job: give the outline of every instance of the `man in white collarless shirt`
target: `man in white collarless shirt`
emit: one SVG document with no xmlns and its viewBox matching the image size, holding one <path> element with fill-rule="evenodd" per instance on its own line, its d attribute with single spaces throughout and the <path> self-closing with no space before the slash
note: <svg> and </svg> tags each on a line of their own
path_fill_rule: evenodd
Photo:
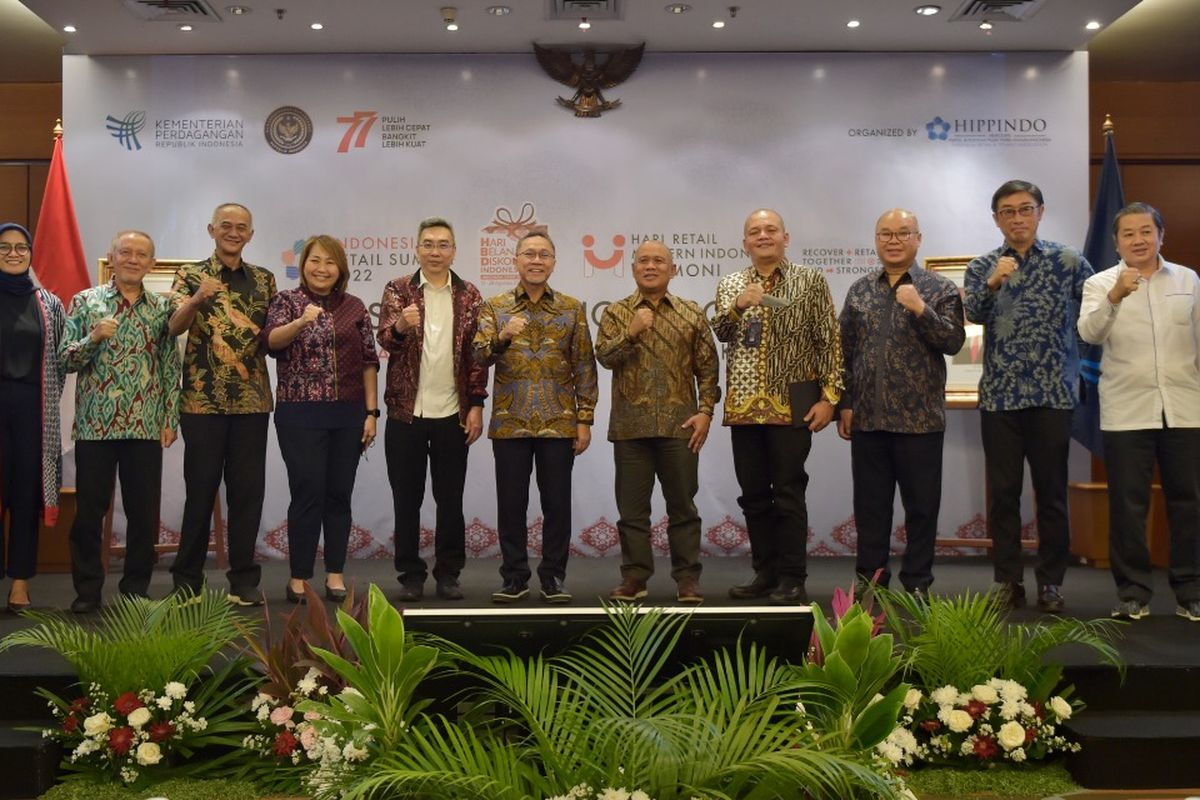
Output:
<svg viewBox="0 0 1200 800">
<path fill-rule="evenodd" d="M 385 430 L 385 450 L 395 510 L 395 567 L 402 587 L 397 599 L 410 602 L 422 599 L 427 566 L 420 556 L 420 508 L 425 495 L 426 465 L 428 461 L 436 507 L 434 579 L 438 598 L 453 600 L 464 598 L 457 578 L 465 562 L 465 528 L 462 504 L 469 447 L 482 432 L 482 407 L 486 395 L 486 369 L 474 362 L 471 351 L 482 299 L 476 287 L 451 271 L 456 251 L 453 228 L 444 218 L 429 218 L 420 222 L 417 239 L 418 272 L 387 283 L 382 303 L 378 341 L 389 354 L 385 398 L 389 418 Z"/>
<path fill-rule="evenodd" d="M 1200 355 L 1200 278 L 1192 269 L 1165 261 L 1160 255 L 1165 229 L 1160 212 L 1145 203 L 1132 203 L 1116 214 L 1113 227 L 1120 263 L 1086 280 L 1078 328 L 1085 342 L 1104 345 L 1099 386 L 1102 429 L 1109 482 L 1110 527 L 1109 550 L 1119 600 L 1111 616 L 1135 620 L 1146 616 L 1153 586 L 1145 528 L 1154 463 L 1158 463 L 1166 503 L 1170 537 L 1169 582 L 1178 602 L 1177 615 L 1200 623 L 1200 573 L 1198 569 L 1197 536 L 1200 529 Z"/>
</svg>

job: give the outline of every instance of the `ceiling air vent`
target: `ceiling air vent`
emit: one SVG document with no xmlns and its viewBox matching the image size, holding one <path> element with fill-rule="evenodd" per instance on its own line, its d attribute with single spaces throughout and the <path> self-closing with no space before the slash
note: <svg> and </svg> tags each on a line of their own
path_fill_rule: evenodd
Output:
<svg viewBox="0 0 1200 800">
<path fill-rule="evenodd" d="M 620 20 L 620 0 L 551 0 L 548 20 L 568 20 L 577 21 L 582 17 L 586 17 L 590 20 Z"/>
<path fill-rule="evenodd" d="M 132 14 L 141 20 L 153 22 L 187 23 L 206 22 L 220 22 L 221 18 L 206 0 L 122 0 L 122 5 Z"/>
<path fill-rule="evenodd" d="M 1017 22 L 1026 21 L 1040 10 L 1048 0 L 966 0 L 958 10 L 948 21 L 992 21 Z"/>
</svg>

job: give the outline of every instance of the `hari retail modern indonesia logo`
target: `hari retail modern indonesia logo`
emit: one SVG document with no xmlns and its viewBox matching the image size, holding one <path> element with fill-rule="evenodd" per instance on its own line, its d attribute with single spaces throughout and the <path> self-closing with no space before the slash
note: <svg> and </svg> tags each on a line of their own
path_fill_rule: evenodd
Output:
<svg viewBox="0 0 1200 800">
<path fill-rule="evenodd" d="M 128 151 L 141 150 L 142 146 L 136 135 L 145 127 L 146 112 L 142 110 L 134 110 L 128 112 L 124 117 L 119 119 L 111 115 L 106 116 L 106 128 L 114 139 Z"/>
</svg>

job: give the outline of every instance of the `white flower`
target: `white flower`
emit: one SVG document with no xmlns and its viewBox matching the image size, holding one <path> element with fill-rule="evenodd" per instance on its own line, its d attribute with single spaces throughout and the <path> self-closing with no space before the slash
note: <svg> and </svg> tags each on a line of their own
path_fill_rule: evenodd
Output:
<svg viewBox="0 0 1200 800">
<path fill-rule="evenodd" d="M 342 751 L 342 757 L 347 761 L 364 761 L 368 756 L 368 750 L 364 747 L 357 747 L 354 742 L 348 742 L 344 747 Z"/>
<path fill-rule="evenodd" d="M 1009 721 L 1000 727 L 997 738 L 1000 745 L 1006 750 L 1011 750 L 1024 745 L 1026 736 L 1025 728 L 1018 722 L 1014 721 Z"/>
<path fill-rule="evenodd" d="M 164 692 L 166 696 L 174 700 L 181 700 L 186 696 L 187 688 L 183 683 L 176 681 L 172 681 L 167 683 L 164 688 Z"/>
<path fill-rule="evenodd" d="M 1026 759 L 1026 754 L 1023 747 L 1019 747 L 1012 750 L 1007 754 L 1010 759 L 1015 762 L 1024 762 Z"/>
<path fill-rule="evenodd" d="M 362 694 L 357 690 L 352 687 L 347 686 L 339 692 L 339 696 L 353 696 L 361 698 Z"/>
<path fill-rule="evenodd" d="M 250 706 L 251 710 L 257 712 L 262 706 L 271 704 L 273 699 L 270 695 L 259 692 L 252 701 Z"/>
<path fill-rule="evenodd" d="M 264 704 L 260 706 L 255 715 L 258 722 L 266 722 L 269 718 L 271 710 L 269 705 Z"/>
<path fill-rule="evenodd" d="M 136 751 L 136 759 L 138 764 L 144 766 L 148 766 L 156 764 L 160 762 L 162 758 L 162 753 L 158 744 L 153 742 L 146 742 L 139 745 Z"/>
<path fill-rule="evenodd" d="M 598 796 L 599 800 L 630 800 L 630 793 L 623 788 L 616 789 L 612 788 L 606 788 L 600 792 Z"/>
<path fill-rule="evenodd" d="M 139 776 L 139 772 L 131 767 L 122 767 L 119 773 L 121 778 L 124 782 L 132 784 L 136 781 Z"/>
<path fill-rule="evenodd" d="M 952 732 L 960 733 L 969 730 L 974 723 L 974 719 L 966 710 L 954 709 L 949 712 L 945 721 Z"/>
<path fill-rule="evenodd" d="M 1002 700 L 1007 703 L 1018 703 L 1024 701 L 1027 697 L 1027 691 L 1025 687 L 1014 681 L 1006 680 L 1000 682 L 998 689 Z"/>
<path fill-rule="evenodd" d="M 1028 717 L 1032 717 L 1036 715 L 1036 711 L 1031 704 L 1022 701 L 1020 707 L 1021 715 Z"/>
<path fill-rule="evenodd" d="M 999 698 L 997 691 L 989 685 L 985 684 L 980 684 L 972 687 L 971 694 L 974 699 L 989 705 L 995 703 Z"/>
<path fill-rule="evenodd" d="M 1021 714 L 1021 703 L 1017 702 L 1010 702 L 1006 700 L 1000 704 L 999 714 L 1002 719 L 1007 720 L 1014 720 Z"/>
<path fill-rule="evenodd" d="M 961 744 L 959 750 L 960 755 L 969 756 L 974 754 L 974 737 L 967 737 Z"/>
<path fill-rule="evenodd" d="M 162 710 L 169 710 L 173 704 L 171 697 L 165 696 L 160 697 L 155 700 L 155 705 Z"/>
<path fill-rule="evenodd" d="M 135 729 L 139 729 L 151 720 L 151 713 L 148 708 L 143 706 L 135 709 L 127 715 L 127 719 L 130 725 Z"/>
<path fill-rule="evenodd" d="M 868 706 L 873 705 L 879 702 L 884 699 L 883 695 L 880 693 L 876 693 L 871 699 L 868 704 Z"/>
<path fill-rule="evenodd" d="M 641 790 L 634 790 L 630 796 L 630 800 L 652 800 L 647 793 Z"/>
<path fill-rule="evenodd" d="M 85 718 L 83 727 L 85 734 L 89 736 L 97 736 L 105 733 L 112 728 L 113 720 L 107 713 L 101 712 Z"/>
<path fill-rule="evenodd" d="M 195 709 L 195 703 L 192 701 L 185 701 L 183 704 L 183 710 L 189 714 L 194 713 Z"/>
<path fill-rule="evenodd" d="M 957 701 L 959 693 L 955 687 L 947 685 L 933 691 L 930 696 L 932 700 L 940 706 L 954 705 Z"/>
<path fill-rule="evenodd" d="M 1070 719 L 1072 712 L 1072 708 L 1070 704 L 1060 696 L 1053 696 L 1049 702 L 1049 709 L 1061 720 Z"/>
<path fill-rule="evenodd" d="M 100 746 L 95 740 L 89 739 L 83 739 L 73 752 L 73 757 L 82 757 L 98 750 Z"/>
<path fill-rule="evenodd" d="M 923 696 L 920 690 L 915 688 L 910 688 L 907 692 L 903 701 L 903 706 L 909 710 L 913 710 L 917 708 Z"/>
</svg>

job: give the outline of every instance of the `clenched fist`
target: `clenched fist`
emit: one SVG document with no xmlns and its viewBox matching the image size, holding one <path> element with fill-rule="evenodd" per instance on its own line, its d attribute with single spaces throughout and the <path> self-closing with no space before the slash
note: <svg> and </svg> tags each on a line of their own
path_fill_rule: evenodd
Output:
<svg viewBox="0 0 1200 800">
<path fill-rule="evenodd" d="M 896 301 L 902 306 L 914 314 L 918 316 L 922 314 L 925 307 L 925 303 L 914 285 L 910 283 L 905 283 L 896 287 L 895 296 Z"/>
<path fill-rule="evenodd" d="M 1010 256 L 1004 256 L 999 258 L 995 267 L 987 280 L 988 287 L 994 291 L 1009 280 L 1013 274 L 1017 271 L 1018 267 L 1016 260 Z"/>
<path fill-rule="evenodd" d="M 101 319 L 96 323 L 91 332 L 90 337 L 93 342 L 98 344 L 110 338 L 115 334 L 117 327 L 117 319 L 110 317 L 106 317 Z"/>
<path fill-rule="evenodd" d="M 1135 267 L 1126 266 L 1118 275 L 1116 283 L 1108 293 L 1108 298 L 1113 305 L 1119 304 L 1123 299 L 1137 290 L 1141 275 Z"/>
<path fill-rule="evenodd" d="M 528 319 L 522 315 L 516 315 L 509 318 L 499 333 L 499 337 L 501 341 L 510 341 L 522 333 L 528 323 Z"/>
<path fill-rule="evenodd" d="M 319 318 L 323 312 L 320 306 L 313 304 L 308 304 L 305 308 L 299 320 L 302 328 L 306 328 Z"/>
<path fill-rule="evenodd" d="M 654 314 L 653 310 L 644 307 L 638 309 L 634 314 L 628 326 L 628 336 L 635 337 L 644 331 L 653 327 L 654 321 Z"/>
<path fill-rule="evenodd" d="M 751 307 L 761 305 L 764 292 L 762 285 L 757 283 L 750 283 L 738 296 L 735 301 L 735 305 L 738 310 L 744 310 Z"/>
</svg>

